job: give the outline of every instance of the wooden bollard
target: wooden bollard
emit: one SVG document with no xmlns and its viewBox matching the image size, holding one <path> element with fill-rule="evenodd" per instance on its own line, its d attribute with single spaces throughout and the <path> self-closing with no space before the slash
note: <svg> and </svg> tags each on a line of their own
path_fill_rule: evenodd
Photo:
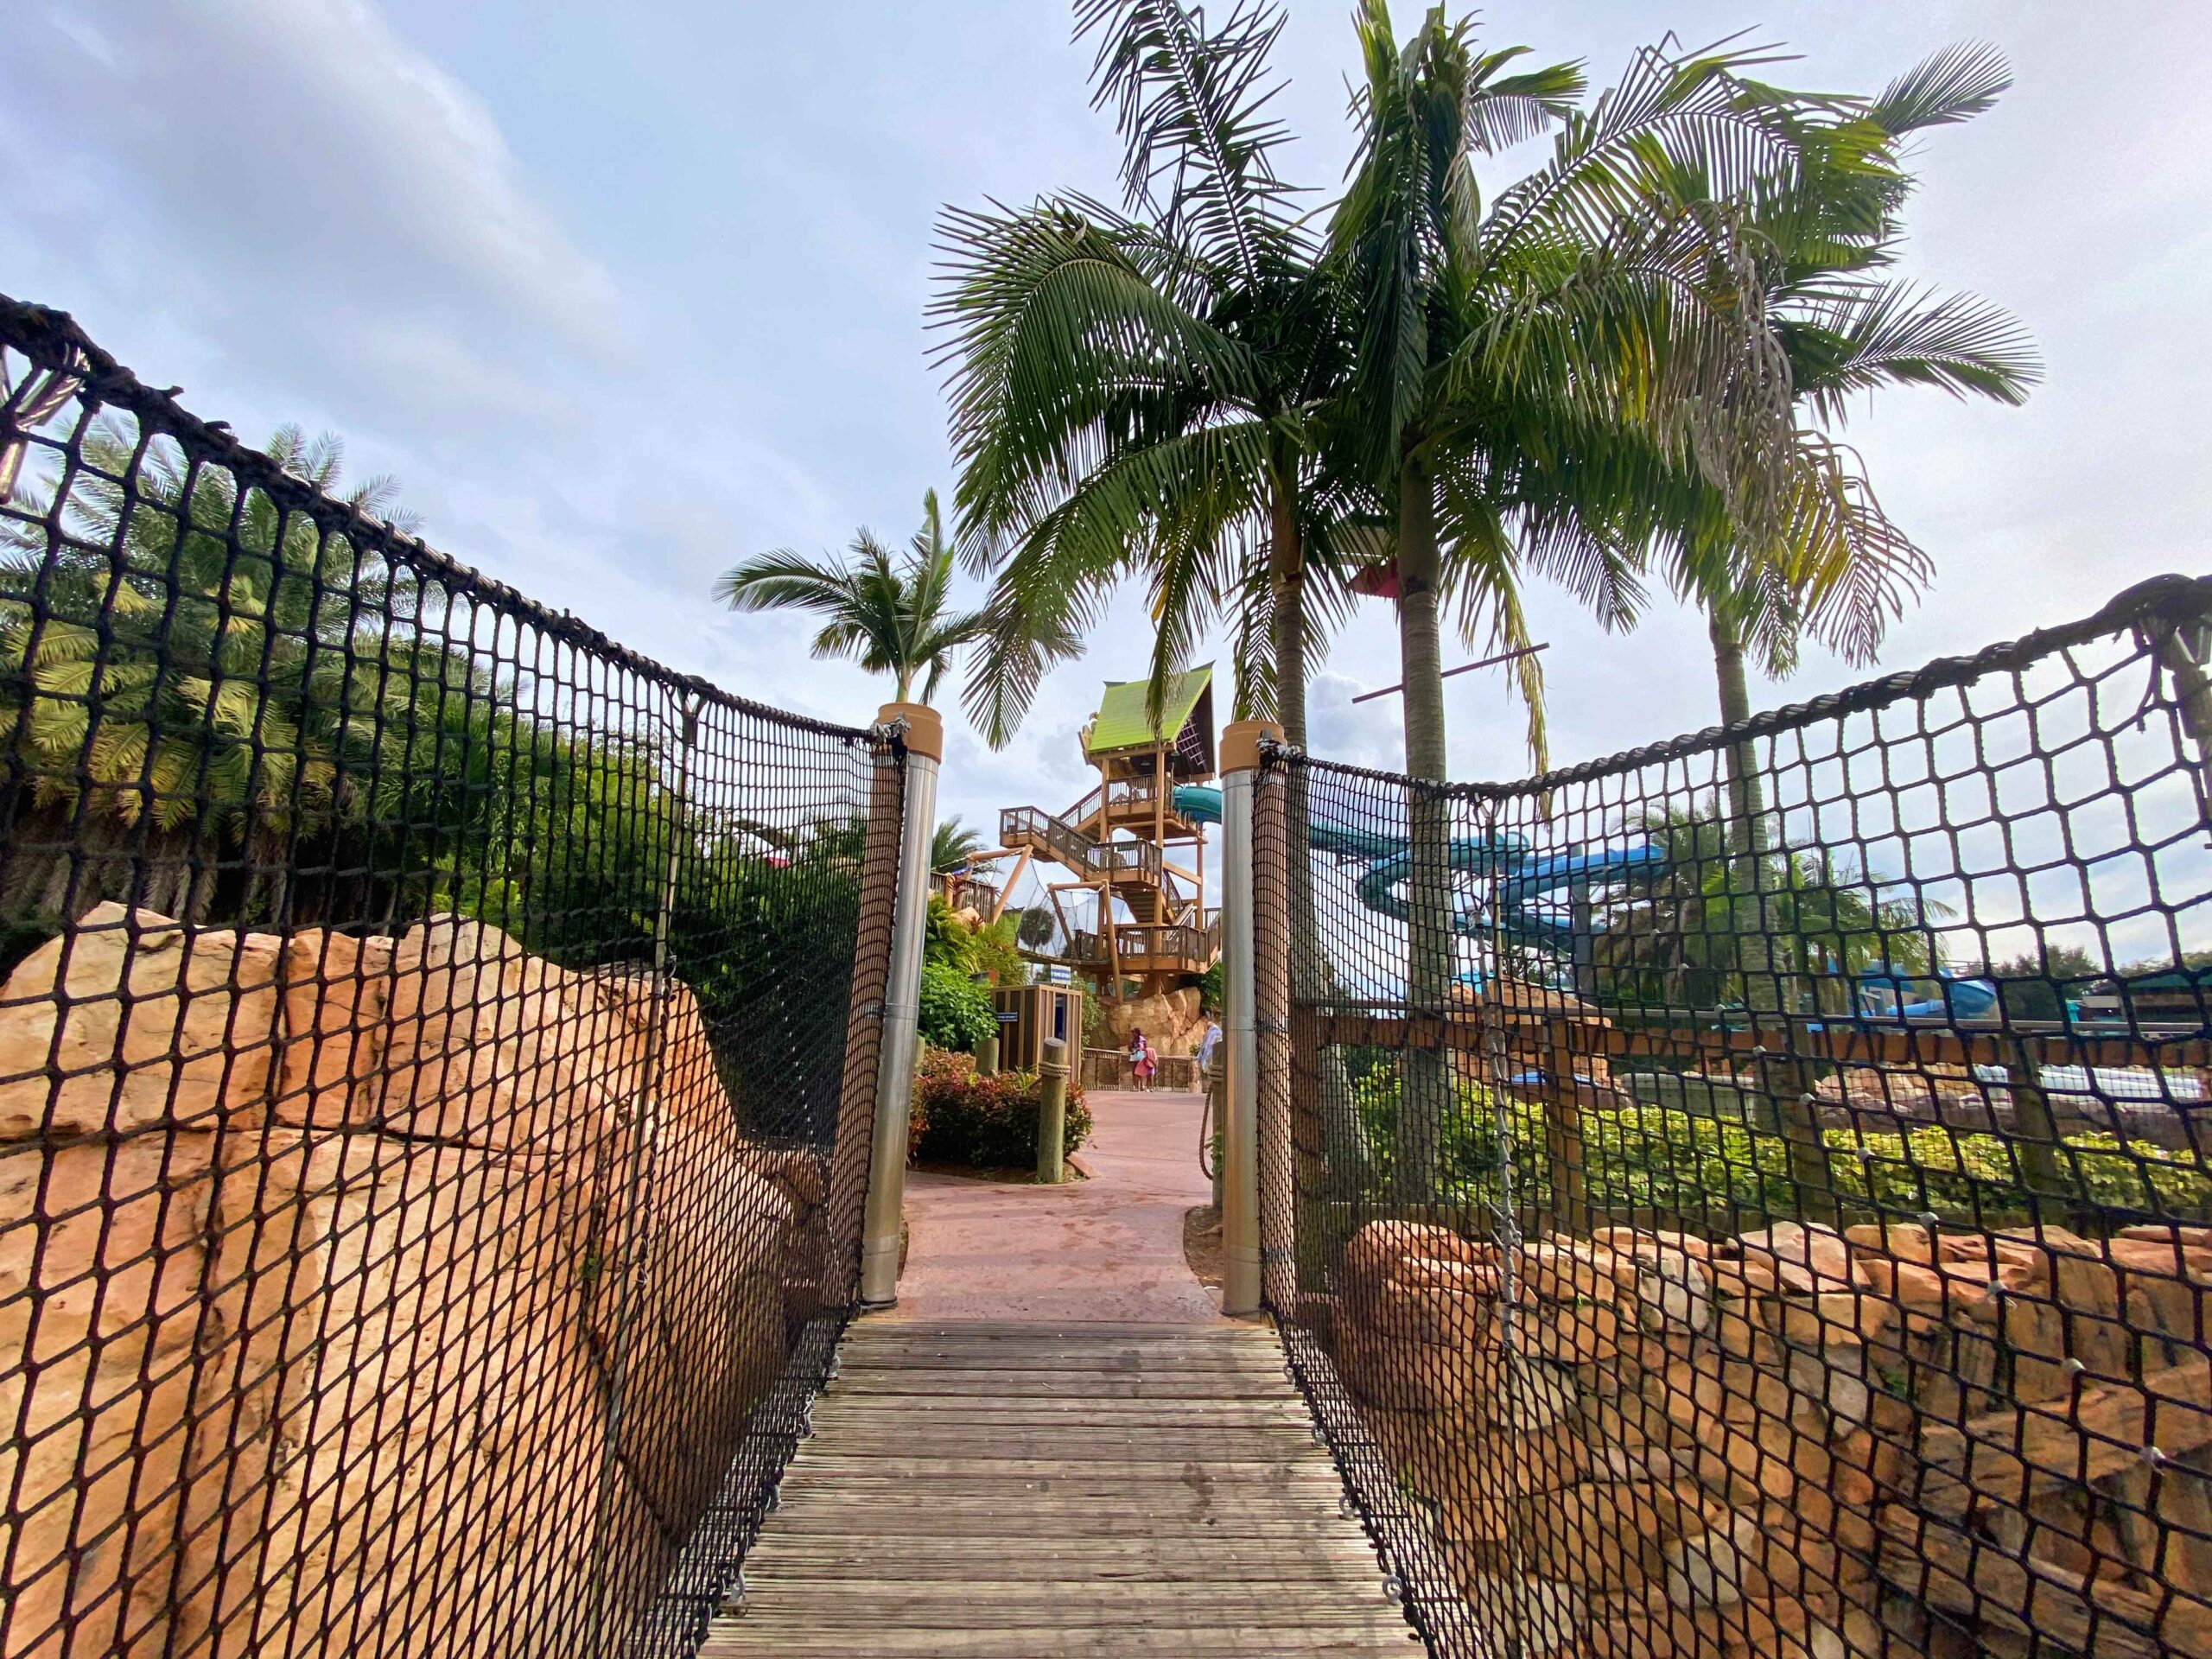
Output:
<svg viewBox="0 0 2212 1659">
<path fill-rule="evenodd" d="M 1000 1058 L 1000 1038 L 998 1031 L 995 1028 L 977 1043 L 975 1052 L 976 1074 L 982 1077 L 995 1076 L 999 1071 Z"/>
<path fill-rule="evenodd" d="M 1043 1044 L 1039 1073 L 1040 1090 L 1038 1145 L 1037 1179 L 1039 1184 L 1060 1184 L 1064 1179 L 1064 1147 L 1068 1073 L 1065 1043 L 1058 1039 L 1046 1039 Z"/>
</svg>

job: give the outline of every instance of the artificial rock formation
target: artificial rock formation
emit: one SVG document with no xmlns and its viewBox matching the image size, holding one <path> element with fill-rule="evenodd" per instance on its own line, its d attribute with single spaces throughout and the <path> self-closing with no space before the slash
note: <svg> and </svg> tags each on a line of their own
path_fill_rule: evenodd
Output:
<svg viewBox="0 0 2212 1659">
<path fill-rule="evenodd" d="M 2096 1243 L 2064 1231 L 1941 1235 L 1918 1226 L 1832 1230 L 1788 1223 L 1726 1241 L 1629 1227 L 1529 1241 L 1510 1253 L 1436 1227 L 1382 1221 L 1349 1241 L 1332 1303 L 1320 1304 L 1338 1368 L 1402 1479 L 1433 1507 L 1437 1542 L 1480 1624 L 1535 1653 L 1834 1659 L 1859 1655 L 2031 1655 L 2037 1636 L 2065 1651 L 2120 1656 L 2212 1652 L 2212 1229 L 2144 1227 Z"/>
<path fill-rule="evenodd" d="M 1205 1022 L 1200 1006 L 1200 990 L 1194 985 L 1118 1001 L 1101 1000 L 1097 1005 L 1110 1045 L 1126 1049 L 1130 1032 L 1141 1029 L 1158 1054 L 1178 1057 L 1193 1052 Z"/>
<path fill-rule="evenodd" d="M 0 1451 L 0 1490 L 22 1490 L 3 1654 L 550 1656 L 575 1652 L 635 1613 L 699 1512 L 785 1351 L 786 1313 L 809 1313 L 823 1279 L 819 1161 L 750 1144 L 734 1126 L 697 1008 L 683 987 L 557 968 L 483 924 L 440 917 L 393 941 L 308 931 L 285 937 L 186 930 L 162 917 L 106 904 L 22 963 L 0 991 L 0 1408 L 27 1431 Z"/>
</svg>

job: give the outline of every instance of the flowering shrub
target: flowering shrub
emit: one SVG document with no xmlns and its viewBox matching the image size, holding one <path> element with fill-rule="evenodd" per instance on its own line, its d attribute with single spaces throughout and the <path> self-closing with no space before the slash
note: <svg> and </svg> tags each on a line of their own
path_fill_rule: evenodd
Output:
<svg viewBox="0 0 2212 1659">
<path fill-rule="evenodd" d="M 983 1167 L 1034 1167 L 1041 1086 L 1034 1072 L 1004 1072 L 988 1077 L 977 1076 L 971 1055 L 925 1048 L 916 1077 L 910 1108 L 910 1156 L 917 1160 Z M 1084 1142 L 1092 1120 L 1071 1077 L 1066 1109 L 1064 1151 L 1071 1154 Z"/>
</svg>

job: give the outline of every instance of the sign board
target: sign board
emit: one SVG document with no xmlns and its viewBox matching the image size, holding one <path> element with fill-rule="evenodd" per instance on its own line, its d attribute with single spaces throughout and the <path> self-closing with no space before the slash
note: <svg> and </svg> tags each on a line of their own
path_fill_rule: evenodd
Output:
<svg viewBox="0 0 2212 1659">
<path fill-rule="evenodd" d="M 995 1017 L 998 1023 L 1002 1026 L 1018 1023 L 1020 1017 L 1018 1011 L 1001 1011 L 995 1014 Z"/>
</svg>

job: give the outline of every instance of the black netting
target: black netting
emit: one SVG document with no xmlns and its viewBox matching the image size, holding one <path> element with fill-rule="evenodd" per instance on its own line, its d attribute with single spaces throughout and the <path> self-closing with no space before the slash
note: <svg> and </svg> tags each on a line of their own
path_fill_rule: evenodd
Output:
<svg viewBox="0 0 2212 1659">
<path fill-rule="evenodd" d="M 139 385 L 56 315 L 0 300 L 0 1655 L 524 1656 L 688 1652 L 750 1535 L 853 1295 L 904 768 L 895 741 L 782 715 L 664 671 L 334 500 Z"/>
<path fill-rule="evenodd" d="M 2205 768 L 2212 709 L 2203 671 L 2212 584 L 2168 577 L 2133 590 L 2090 621 L 1675 743 L 1508 785 L 1433 788 L 1274 753 L 1263 766 L 1255 829 L 1265 1279 L 1300 1376 L 1438 1652 L 1583 1655 L 2174 1655 L 2212 1653 L 2212 861 Z"/>
</svg>

